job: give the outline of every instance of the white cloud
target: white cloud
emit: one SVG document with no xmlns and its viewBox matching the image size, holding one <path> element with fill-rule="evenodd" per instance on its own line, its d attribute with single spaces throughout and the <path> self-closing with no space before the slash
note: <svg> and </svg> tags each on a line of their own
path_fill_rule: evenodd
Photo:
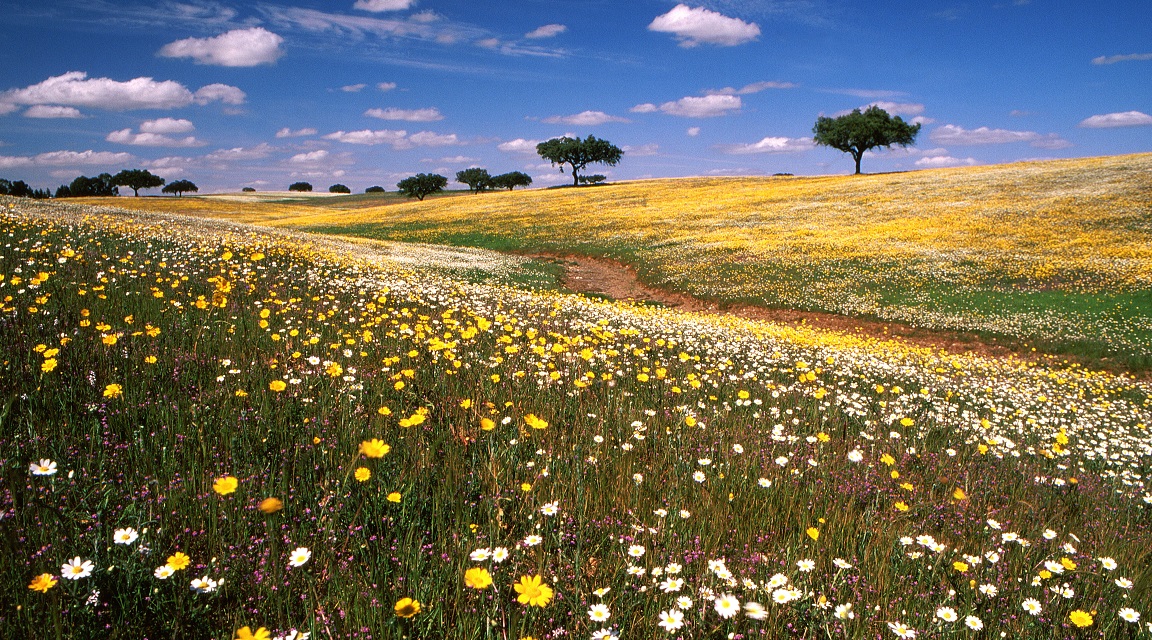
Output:
<svg viewBox="0 0 1152 640">
<path fill-rule="evenodd" d="M 483 48 L 492 49 L 498 48 L 501 44 L 501 41 L 497 38 L 491 37 L 478 40 L 474 43 L 478 46 Z"/>
<path fill-rule="evenodd" d="M 497 149 L 504 152 L 528 154 L 536 154 L 536 147 L 542 141 L 538 140 L 529 140 L 521 138 L 517 138 L 497 145 Z"/>
<path fill-rule="evenodd" d="M 181 58 L 192 58 L 196 63 L 229 67 L 248 67 L 274 63 L 285 54 L 280 46 L 284 41 L 282 37 L 261 27 L 254 27 L 246 29 L 236 29 L 214 37 L 206 38 L 188 38 L 170 43 L 161 48 L 157 54 L 164 57 Z"/>
<path fill-rule="evenodd" d="M 450 157 L 445 157 L 437 159 L 422 159 L 421 162 L 428 163 L 459 164 L 479 162 L 478 158 L 471 157 L 460 155 Z"/>
<path fill-rule="evenodd" d="M 649 113 L 657 110 L 667 114 L 683 117 L 700 118 L 714 117 L 726 115 L 742 107 L 741 97 L 729 95 L 709 95 L 698 97 L 686 97 L 676 101 L 665 102 L 658 107 L 649 103 L 637 105 L 630 110 L 635 113 Z"/>
<path fill-rule="evenodd" d="M 624 145 L 621 150 L 630 157 L 637 157 L 654 156 L 659 154 L 659 145 L 655 143 L 645 144 L 647 145 L 634 146 Z"/>
<path fill-rule="evenodd" d="M 247 96 L 245 92 L 238 88 L 233 86 L 218 83 L 214 83 L 203 87 L 196 91 L 194 95 L 194 99 L 197 104 L 203 105 L 215 101 L 219 101 L 225 104 L 236 105 L 244 104 Z"/>
<path fill-rule="evenodd" d="M 547 24 L 549 25 L 544 25 L 526 34 L 525 37 L 531 39 L 539 39 L 555 37 L 556 36 L 567 31 L 567 26 L 560 24 Z"/>
<path fill-rule="evenodd" d="M 1107 56 L 1100 56 L 1093 59 L 1092 63 L 1096 65 L 1110 65 L 1118 62 L 1131 61 L 1145 61 L 1152 60 L 1152 53 L 1143 53 L 1141 54 L 1130 54 Z"/>
<path fill-rule="evenodd" d="M 0 104 L 23 105 L 51 105 L 96 108 L 109 110 L 168 109 L 186 106 L 192 103 L 196 97 L 185 87 L 176 81 L 156 81 L 149 77 L 141 77 L 122 82 L 106 78 L 87 79 L 87 72 L 73 71 L 57 76 L 51 77 L 40 83 L 20 89 L 12 89 L 0 93 Z"/>
<path fill-rule="evenodd" d="M 397 83 L 393 82 L 381 82 L 376 85 L 380 91 L 385 92 L 393 90 L 397 88 Z"/>
<path fill-rule="evenodd" d="M 676 37 L 682 47 L 689 48 L 703 43 L 727 46 L 734 46 L 754 40 L 760 35 L 760 28 L 754 23 L 749 23 L 703 8 L 692 8 L 683 4 L 679 4 L 667 13 L 656 17 L 648 27 L 650 31 L 670 33 Z"/>
<path fill-rule="evenodd" d="M 347 85 L 341 87 L 341 91 L 346 92 L 353 93 L 358 92 L 365 88 L 366 84 L 361 83 L 359 84 Z"/>
<path fill-rule="evenodd" d="M 69 107 L 50 105 L 33 105 L 24 112 L 23 116 L 29 118 L 52 119 L 63 119 L 82 118 L 83 116 L 79 110 L 73 107 Z"/>
<path fill-rule="evenodd" d="M 720 145 L 716 147 L 725 153 L 739 155 L 765 153 L 790 153 L 806 151 L 812 148 L 814 142 L 809 138 L 766 137 L 757 142 L 746 144 L 734 144 Z"/>
<path fill-rule="evenodd" d="M 315 135 L 319 132 L 314 128 L 304 128 L 297 130 L 293 130 L 287 127 L 284 127 L 277 131 L 275 135 L 276 138 L 301 137 Z"/>
<path fill-rule="evenodd" d="M 769 89 L 787 89 L 794 88 L 798 85 L 790 82 L 762 81 L 746 85 L 738 89 L 731 87 L 726 87 L 721 89 L 705 91 L 705 95 L 745 95 L 754 94 Z"/>
<path fill-rule="evenodd" d="M 290 163 L 301 164 L 310 164 L 325 160 L 329 155 L 328 151 L 321 149 L 310 152 L 302 153 L 293 156 L 288 160 Z"/>
<path fill-rule="evenodd" d="M 1055 133 L 1046 135 L 1031 131 L 1017 131 L 984 127 L 970 130 L 954 125 L 948 124 L 937 128 L 930 133 L 929 137 L 933 142 L 943 145 L 970 145 L 1001 144 L 1027 142 L 1035 147 L 1051 149 L 1064 148 L 1072 145 Z"/>
<path fill-rule="evenodd" d="M 610 115 L 601 111 L 595 111 L 587 110 L 577 114 L 562 116 L 553 116 L 543 119 L 542 122 L 552 124 L 563 124 L 583 126 L 595 126 L 607 123 L 626 123 L 630 121 L 625 118 Z"/>
<path fill-rule="evenodd" d="M 461 144 L 456 134 L 441 134 L 425 131 L 409 135 L 403 130 L 363 130 L 349 132 L 339 131 L 323 136 L 327 139 L 350 144 L 370 145 L 387 144 L 398 150 L 403 150 L 421 146 L 429 147 L 454 145 Z"/>
<path fill-rule="evenodd" d="M 176 139 L 162 134 L 143 132 L 134 134 L 130 128 L 120 130 L 111 132 L 105 139 L 110 142 L 138 146 L 177 147 L 193 147 L 204 146 L 206 143 L 197 139 L 193 136 Z"/>
<path fill-rule="evenodd" d="M 185 119 L 163 118 L 145 121 L 140 125 L 139 130 L 144 133 L 167 134 L 186 133 L 195 130 L 195 127 L 191 121 Z"/>
<path fill-rule="evenodd" d="M 901 103 L 886 101 L 877 101 L 861 107 L 862 111 L 872 106 L 877 106 L 892 115 L 900 115 L 917 116 L 922 115 L 925 109 L 925 105 L 918 103 Z"/>
<path fill-rule="evenodd" d="M 339 131 L 323 136 L 323 138 L 349 144 L 375 145 L 380 144 L 396 144 L 405 139 L 407 132 L 403 130 L 361 130 L 351 132 Z"/>
<path fill-rule="evenodd" d="M 415 0 L 357 0 L 352 8 L 370 12 L 378 12 L 407 10 L 415 4 Z"/>
<path fill-rule="evenodd" d="M 377 108 L 367 110 L 363 115 L 384 120 L 416 122 L 429 122 L 443 120 L 444 116 L 439 112 L 436 107 L 411 110 L 406 110 L 394 108 L 381 109 Z"/>
<path fill-rule="evenodd" d="M 10 103 L 0 102 L 0 116 L 7 115 L 16 111 L 20 108 L 18 105 Z M 0 94 L 1 98 L 3 94 Z"/>
<path fill-rule="evenodd" d="M 1085 119 L 1079 123 L 1079 126 L 1085 128 L 1108 128 L 1121 127 L 1144 126 L 1152 125 L 1152 116 L 1138 111 L 1123 112 L 1095 115 Z"/>
<path fill-rule="evenodd" d="M 408 141 L 411 145 L 418 146 L 450 146 L 460 144 L 456 134 L 440 134 L 425 131 L 414 134 L 408 137 Z"/>
<path fill-rule="evenodd" d="M 120 165 L 134 161 L 134 156 L 128 153 L 98 152 L 91 150 L 81 152 L 69 151 L 59 151 L 42 153 L 35 156 L 0 156 L 0 168 L 10 168 L 28 166 L 79 166 L 102 165 Z"/>
<path fill-rule="evenodd" d="M 915 163 L 915 166 L 920 167 L 936 168 L 943 167 L 966 166 L 976 165 L 980 162 L 971 157 L 961 159 L 946 155 L 936 155 L 919 158 Z"/>
<path fill-rule="evenodd" d="M 229 149 L 220 149 L 204 156 L 204 159 L 211 162 L 223 162 L 263 159 L 276 149 L 266 143 L 261 143 L 253 147 L 246 148 L 242 147 L 237 147 Z"/>
<path fill-rule="evenodd" d="M 699 127 L 691 127 L 686 130 L 686 134 L 691 137 L 695 137 L 699 135 L 701 128 Z"/>
</svg>

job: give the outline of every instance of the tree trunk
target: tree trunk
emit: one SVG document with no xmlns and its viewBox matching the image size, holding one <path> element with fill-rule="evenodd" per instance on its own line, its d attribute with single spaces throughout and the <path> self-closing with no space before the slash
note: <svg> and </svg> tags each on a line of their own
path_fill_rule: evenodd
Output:
<svg viewBox="0 0 1152 640">
<path fill-rule="evenodd" d="M 579 177 L 575 168 L 575 166 L 572 171 L 573 179 L 574 177 L 574 182 L 573 186 L 578 188 L 579 184 Z"/>
<path fill-rule="evenodd" d="M 863 152 L 857 153 L 852 153 L 855 161 L 855 175 L 861 175 L 861 163 Z"/>
</svg>

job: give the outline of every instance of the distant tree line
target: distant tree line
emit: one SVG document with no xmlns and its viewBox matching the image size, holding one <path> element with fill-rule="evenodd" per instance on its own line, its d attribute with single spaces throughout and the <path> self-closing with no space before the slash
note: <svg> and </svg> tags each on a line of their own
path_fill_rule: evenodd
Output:
<svg viewBox="0 0 1152 640">
<path fill-rule="evenodd" d="M 20 179 L 14 182 L 6 179 L 0 179 L 0 195 L 5 195 L 17 197 L 26 197 L 38 199 L 50 198 L 51 194 L 47 189 L 42 190 L 38 189 L 34 189 Z"/>
</svg>

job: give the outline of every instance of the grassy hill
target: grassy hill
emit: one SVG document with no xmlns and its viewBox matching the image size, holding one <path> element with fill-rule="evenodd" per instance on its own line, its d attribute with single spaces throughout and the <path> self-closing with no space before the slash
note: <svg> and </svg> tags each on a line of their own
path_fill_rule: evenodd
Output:
<svg viewBox="0 0 1152 640">
<path fill-rule="evenodd" d="M 188 210 L 264 224 L 372 238 L 493 248 L 505 251 L 606 256 L 634 267 L 645 283 L 723 303 L 821 311 L 905 323 L 928 328 L 979 332 L 1009 338 L 1019 348 L 1071 354 L 1144 372 L 1152 362 L 1152 154 L 1143 154 L 876 175 L 803 178 L 695 178 L 628 182 L 591 189 L 517 191 L 348 210 L 319 199 L 306 209 L 291 205 L 197 206 Z M 165 208 L 154 199 L 130 204 Z"/>
</svg>

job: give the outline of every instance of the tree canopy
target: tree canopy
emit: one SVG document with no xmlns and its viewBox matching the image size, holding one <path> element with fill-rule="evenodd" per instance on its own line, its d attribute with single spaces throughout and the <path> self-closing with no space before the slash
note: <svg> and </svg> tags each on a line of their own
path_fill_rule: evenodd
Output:
<svg viewBox="0 0 1152 640">
<path fill-rule="evenodd" d="M 580 185 L 579 174 L 588 164 L 598 163 L 613 167 L 619 162 L 623 154 L 622 150 L 609 142 L 590 135 L 585 139 L 563 137 L 555 138 L 539 143 L 536 148 L 539 155 L 554 165 L 560 165 L 561 173 L 565 164 L 571 165 L 574 186 Z"/>
<path fill-rule="evenodd" d="M 479 193 L 492 187 L 492 178 L 486 169 L 475 167 L 456 172 L 456 181 L 467 185 L 474 194 Z"/>
<path fill-rule="evenodd" d="M 879 147 L 890 147 L 893 143 L 904 147 L 914 144 L 916 136 L 921 128 L 921 124 L 909 124 L 898 116 L 893 118 L 885 110 L 873 105 L 863 112 L 855 108 L 851 113 L 835 118 L 820 116 L 813 127 L 814 141 L 817 145 L 828 146 L 851 154 L 855 161 L 856 166 L 855 173 L 860 175 L 862 155 L 868 150 Z"/>
<path fill-rule="evenodd" d="M 182 179 L 171 182 L 162 189 L 162 193 L 173 193 L 178 197 L 187 192 L 198 192 L 198 186 L 191 182 L 192 181 Z"/>
<path fill-rule="evenodd" d="M 397 185 L 400 193 L 408 197 L 415 197 L 421 201 L 428 195 L 441 191 L 448 185 L 448 179 L 444 176 L 437 174 L 429 174 L 421 173 L 401 180 Z"/>
<path fill-rule="evenodd" d="M 119 195 L 118 190 L 113 181 L 113 176 L 108 173 L 102 173 L 94 177 L 78 176 L 66 187 L 62 185 L 57 191 L 57 197 L 106 197 Z"/>
<path fill-rule="evenodd" d="M 306 192 L 310 192 L 313 190 L 313 186 L 307 182 L 296 182 L 288 186 L 289 191 Z"/>
<path fill-rule="evenodd" d="M 512 191 L 516 186 L 521 186 L 526 187 L 532 185 L 532 179 L 529 175 L 519 171 L 513 171 L 507 173 L 496 175 L 491 178 L 491 184 L 492 188 L 504 188 Z"/>
<path fill-rule="evenodd" d="M 139 190 L 153 188 L 161 186 L 165 184 L 165 179 L 150 173 L 149 171 L 141 169 L 125 169 L 117 173 L 111 180 L 113 185 L 120 186 L 126 186 L 130 188 L 134 191 L 134 196 L 138 197 Z"/>
<path fill-rule="evenodd" d="M 365 189 L 365 193 L 384 193 L 385 189 L 380 186 L 372 186 Z"/>
<path fill-rule="evenodd" d="M 351 194 L 351 189 L 345 185 L 338 183 L 337 184 L 331 185 L 328 190 L 331 193 Z"/>
</svg>

